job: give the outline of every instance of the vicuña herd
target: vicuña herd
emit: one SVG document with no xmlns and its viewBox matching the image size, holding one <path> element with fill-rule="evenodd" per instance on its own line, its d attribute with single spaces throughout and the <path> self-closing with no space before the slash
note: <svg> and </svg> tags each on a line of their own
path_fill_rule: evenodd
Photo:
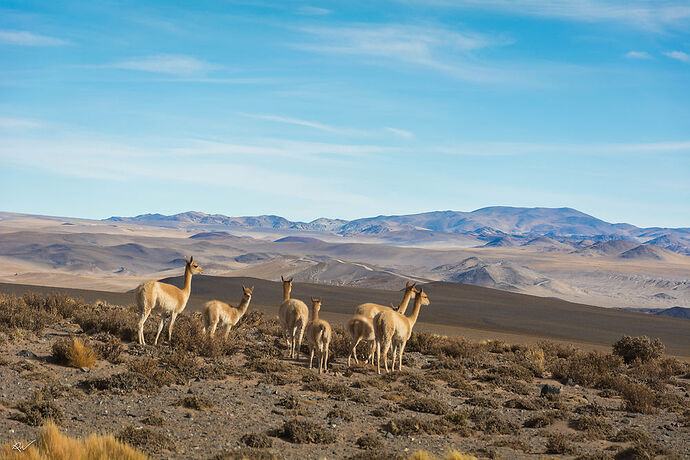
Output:
<svg viewBox="0 0 690 460">
<path fill-rule="evenodd" d="M 351 340 L 351 347 L 347 362 L 349 368 L 352 358 L 358 363 L 356 350 L 359 343 L 364 343 L 367 348 L 365 362 L 373 365 L 376 354 L 377 372 L 381 372 L 381 354 L 384 360 L 384 369 L 388 372 L 388 352 L 392 347 L 392 362 L 391 371 L 402 369 L 402 356 L 422 306 L 431 304 L 423 289 L 418 289 L 407 281 L 400 305 L 390 307 L 373 303 L 365 303 L 357 306 L 353 316 L 346 325 L 346 330 Z M 309 368 L 312 368 L 315 353 L 318 360 L 319 373 L 327 372 L 329 348 L 333 333 L 330 324 L 319 316 L 323 298 L 311 298 L 312 305 L 311 320 L 307 305 L 301 301 L 290 297 L 293 279 L 281 277 L 283 288 L 283 299 L 278 311 L 283 335 L 287 345 L 289 358 L 298 360 L 303 338 L 305 334 L 310 353 Z M 142 284 L 136 289 L 136 299 L 139 309 L 138 336 L 140 344 L 144 344 L 144 323 L 154 310 L 161 310 L 162 316 L 154 342 L 156 345 L 164 325 L 166 313 L 171 317 L 167 335 L 170 342 L 176 317 L 185 307 L 190 296 L 192 275 L 204 272 L 191 256 L 186 262 L 183 289 L 156 281 L 149 281 Z M 224 337 L 226 340 L 231 329 L 247 311 L 254 289 L 242 286 L 242 299 L 237 307 L 218 300 L 212 300 L 204 304 L 203 315 L 203 331 L 214 337 L 218 325 L 226 327 Z M 413 311 L 409 317 L 404 314 L 412 298 L 414 298 Z"/>
</svg>

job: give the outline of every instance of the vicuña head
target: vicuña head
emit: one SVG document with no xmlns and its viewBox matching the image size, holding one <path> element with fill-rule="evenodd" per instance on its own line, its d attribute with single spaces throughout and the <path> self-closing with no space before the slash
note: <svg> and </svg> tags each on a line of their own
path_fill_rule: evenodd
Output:
<svg viewBox="0 0 690 460">
<path fill-rule="evenodd" d="M 429 298 L 422 288 L 418 290 L 414 288 L 415 298 L 415 303 L 417 303 L 419 298 L 419 304 L 422 306 L 426 306 L 430 305 L 430 301 Z"/>
<path fill-rule="evenodd" d="M 199 266 L 195 261 L 194 263 L 194 258 L 192 255 L 188 260 L 185 256 L 186 267 L 186 271 L 187 270 L 191 271 L 192 274 L 202 274 L 203 270 L 201 266 Z"/>
<path fill-rule="evenodd" d="M 254 287 L 248 288 L 243 285 L 242 284 L 243 294 L 244 294 L 243 297 L 247 299 L 250 299 L 252 295 Z"/>
</svg>

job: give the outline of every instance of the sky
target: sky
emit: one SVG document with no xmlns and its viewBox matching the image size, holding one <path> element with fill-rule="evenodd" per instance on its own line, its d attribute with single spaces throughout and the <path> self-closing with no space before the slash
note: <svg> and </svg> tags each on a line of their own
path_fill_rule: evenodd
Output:
<svg viewBox="0 0 690 460">
<path fill-rule="evenodd" d="M 275 214 L 305 222 L 319 217 L 352 218 L 450 209 L 467 211 L 491 205 L 572 207 L 605 220 L 644 226 L 690 227 L 690 1 L 686 0 L 555 0 L 239 1 L 150 2 L 1 0 L 0 5 L 0 211 L 92 218 L 157 212 L 167 214 L 192 210 L 230 215 Z"/>
</svg>

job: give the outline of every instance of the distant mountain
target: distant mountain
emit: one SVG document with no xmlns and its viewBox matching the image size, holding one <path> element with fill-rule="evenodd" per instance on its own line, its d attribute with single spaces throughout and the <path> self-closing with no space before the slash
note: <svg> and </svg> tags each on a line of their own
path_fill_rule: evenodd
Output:
<svg viewBox="0 0 690 460">
<path fill-rule="evenodd" d="M 677 318 L 681 318 L 690 319 L 690 308 L 676 306 L 676 307 L 669 308 L 655 313 L 656 315 L 663 316 L 667 316 Z"/>
<path fill-rule="evenodd" d="M 663 248 L 649 244 L 647 245 L 640 245 L 622 253 L 619 257 L 625 259 L 648 260 L 671 261 L 678 258 L 679 255 L 664 248 Z"/>
<path fill-rule="evenodd" d="M 270 215 L 231 217 L 218 214 L 207 214 L 193 211 L 167 216 L 159 214 L 145 214 L 133 217 L 110 217 L 108 221 L 134 223 L 151 226 L 184 228 L 212 231 L 224 231 L 238 229 L 249 231 L 256 230 L 320 233 L 377 240 L 394 244 L 423 244 L 446 243 L 463 246 L 502 247 L 525 244 L 539 246 L 544 250 L 573 250 L 584 251 L 591 240 L 599 243 L 589 246 L 590 253 L 617 255 L 642 243 L 650 244 L 682 254 L 690 254 L 690 228 L 671 229 L 657 228 L 640 228 L 624 223 L 609 223 L 571 208 L 528 208 L 496 206 L 483 208 L 471 212 L 451 211 L 438 211 L 407 215 L 378 216 L 351 220 L 320 218 L 309 222 L 291 221 L 280 216 Z M 631 247 L 624 248 L 624 241 L 630 241 Z"/>
</svg>

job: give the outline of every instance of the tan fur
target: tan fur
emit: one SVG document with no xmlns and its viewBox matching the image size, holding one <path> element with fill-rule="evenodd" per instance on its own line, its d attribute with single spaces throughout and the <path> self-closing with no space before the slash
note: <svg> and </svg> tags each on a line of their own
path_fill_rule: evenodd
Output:
<svg viewBox="0 0 690 460">
<path fill-rule="evenodd" d="M 352 343 L 349 355 L 348 356 L 348 367 L 351 367 L 351 358 L 354 356 L 355 363 L 359 362 L 357 357 L 356 350 L 357 345 L 362 341 L 367 342 L 368 348 L 365 363 L 370 362 L 370 360 L 373 365 L 375 340 L 374 328 L 372 319 L 361 315 L 354 315 L 348 322 L 346 328 L 347 332 L 351 339 Z"/>
<path fill-rule="evenodd" d="M 203 311 L 204 328 L 203 329 L 204 333 L 210 329 L 210 336 L 214 337 L 216 329 L 219 323 L 226 327 L 224 339 L 227 340 L 230 330 L 242 317 L 246 312 L 250 302 L 254 287 L 248 288 L 242 285 L 243 294 L 242 298 L 238 306 L 236 307 L 224 302 L 217 300 L 212 300 L 205 303 Z"/>
<path fill-rule="evenodd" d="M 393 356 L 392 371 L 395 371 L 396 355 L 397 352 L 399 363 L 398 370 L 402 370 L 402 357 L 405 346 L 410 337 L 413 327 L 417 320 L 421 306 L 430 304 L 428 297 L 422 289 L 416 292 L 414 306 L 411 315 L 407 317 L 397 312 L 390 310 L 381 311 L 374 319 L 374 328 L 376 344 L 377 362 L 377 372 L 380 373 L 380 369 L 381 347 L 383 347 L 384 363 L 386 372 L 388 372 L 387 354 L 392 344 L 393 347 Z"/>
<path fill-rule="evenodd" d="M 309 368 L 312 369 L 312 363 L 315 351 L 317 352 L 317 357 L 319 361 L 319 373 L 327 372 L 327 368 L 329 351 L 329 346 L 332 336 L 332 331 L 329 323 L 319 318 L 319 313 L 322 301 L 320 298 L 312 298 L 312 319 L 308 324 L 306 330 L 307 343 L 310 349 L 310 355 Z"/>
<path fill-rule="evenodd" d="M 398 311 L 399 313 L 404 314 L 413 295 L 416 283 L 412 284 L 408 281 L 405 288 L 402 300 L 398 306 L 387 307 L 383 305 L 372 303 L 367 303 L 357 306 L 355 312 L 355 316 L 349 321 L 353 321 L 356 316 L 360 316 L 372 320 L 379 312 L 386 310 Z M 350 335 L 353 341 L 352 349 L 350 353 L 353 354 L 357 363 L 356 350 L 357 345 L 363 340 L 369 345 L 370 351 L 370 359 L 373 365 L 374 342 L 372 337 L 371 341 L 365 339 L 362 335 L 354 336 Z M 363 334 L 367 331 L 363 328 L 358 329 Z M 348 356 L 348 367 L 350 360 Z M 373 323 L 372 328 L 373 331 Z"/>
<path fill-rule="evenodd" d="M 189 297 L 191 292 L 191 279 L 193 274 L 203 273 L 203 269 L 191 257 L 188 261 L 185 257 L 186 264 L 185 268 L 184 287 L 180 289 L 174 286 L 156 281 L 148 281 L 141 284 L 136 291 L 136 301 L 138 306 L 140 317 L 138 324 L 138 342 L 144 346 L 145 342 L 143 330 L 145 322 L 154 309 L 162 311 L 163 315 L 160 321 L 154 344 L 157 344 L 161 332 L 163 328 L 166 314 L 170 314 L 170 321 L 168 333 L 168 340 L 171 340 L 173 327 L 177 316 L 186 306 Z"/>
<path fill-rule="evenodd" d="M 279 318 L 281 323 L 283 334 L 288 346 L 289 358 L 295 358 L 299 361 L 299 355 L 305 329 L 308 322 L 309 311 L 305 303 L 299 300 L 290 298 L 293 277 L 287 280 L 280 276 L 283 283 L 283 301 L 279 308 Z"/>
</svg>

